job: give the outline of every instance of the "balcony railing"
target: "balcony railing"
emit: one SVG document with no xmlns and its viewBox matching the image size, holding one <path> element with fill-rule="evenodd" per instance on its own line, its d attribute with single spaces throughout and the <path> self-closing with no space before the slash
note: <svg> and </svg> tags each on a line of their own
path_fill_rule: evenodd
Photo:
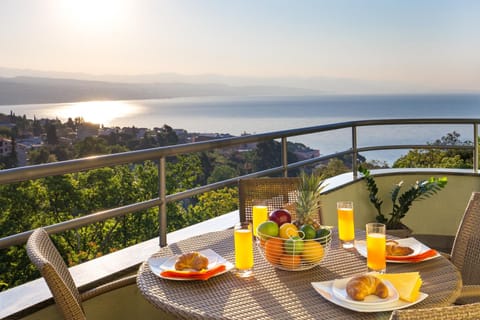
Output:
<svg viewBox="0 0 480 320">
<path fill-rule="evenodd" d="M 77 228 L 108 219 L 155 207 L 159 207 L 159 232 L 160 246 L 166 246 L 167 224 L 166 203 L 186 199 L 199 194 L 237 183 L 241 178 L 266 176 L 281 173 L 286 177 L 289 170 L 346 155 L 352 155 L 352 171 L 355 178 L 357 173 L 357 160 L 360 153 L 369 151 L 399 149 L 459 149 L 468 150 L 473 153 L 473 172 L 477 173 L 478 167 L 478 126 L 480 119 L 441 119 L 397 119 L 353 121 L 295 129 L 287 130 L 187 144 L 164 147 L 107 155 L 98 156 L 74 160 L 4 170 L 0 171 L 0 184 L 6 184 L 83 171 L 99 168 L 151 160 L 158 161 L 159 183 L 158 197 L 145 201 L 94 213 L 45 227 L 49 233 L 57 233 Z M 244 144 L 262 142 L 275 139 L 281 139 L 281 166 L 198 187 L 174 194 L 166 195 L 166 157 L 174 156 L 236 146 Z M 389 126 L 390 125 L 471 125 L 473 145 L 443 145 L 421 144 L 386 145 L 363 147 L 357 145 L 359 127 Z M 345 150 L 293 163 L 287 163 L 287 139 L 292 137 L 351 128 L 351 147 Z M 0 239 L 0 249 L 25 243 L 32 231 L 28 230 L 21 233 L 8 236 Z"/>
</svg>

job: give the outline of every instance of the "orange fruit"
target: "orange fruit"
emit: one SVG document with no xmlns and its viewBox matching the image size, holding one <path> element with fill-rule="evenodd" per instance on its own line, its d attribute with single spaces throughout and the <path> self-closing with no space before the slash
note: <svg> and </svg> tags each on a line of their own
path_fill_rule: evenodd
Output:
<svg viewBox="0 0 480 320">
<path fill-rule="evenodd" d="M 324 254 L 324 250 L 322 245 L 318 242 L 313 240 L 309 240 L 304 242 L 304 246 L 302 254 L 302 258 L 306 261 L 313 263 L 317 263 L 321 261 L 323 258 Z"/>
<path fill-rule="evenodd" d="M 279 238 L 269 238 L 265 243 L 264 247 L 265 257 L 271 264 L 278 265 L 280 262 L 280 258 L 283 254 L 283 240 Z"/>
<path fill-rule="evenodd" d="M 290 223 L 287 222 L 287 223 L 282 224 L 279 229 L 279 235 L 281 238 L 288 239 L 292 237 L 294 237 L 299 236 L 298 229 L 294 224 Z"/>
<path fill-rule="evenodd" d="M 266 240 L 262 238 L 258 238 L 258 242 L 263 249 L 265 246 L 265 244 Z"/>
<path fill-rule="evenodd" d="M 284 254 L 286 255 L 282 255 L 280 259 L 280 264 L 284 267 L 288 269 L 294 269 L 300 266 L 301 261 L 301 257 L 298 255 L 290 255 Z"/>
</svg>

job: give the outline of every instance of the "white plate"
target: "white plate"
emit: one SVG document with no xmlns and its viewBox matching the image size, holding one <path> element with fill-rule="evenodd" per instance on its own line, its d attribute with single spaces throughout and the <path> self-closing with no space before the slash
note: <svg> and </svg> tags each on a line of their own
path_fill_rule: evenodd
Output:
<svg viewBox="0 0 480 320">
<path fill-rule="evenodd" d="M 413 253 L 404 257 L 419 255 L 431 249 L 413 237 L 398 239 L 394 240 L 400 245 L 409 247 L 413 249 Z M 366 258 L 367 257 L 366 242 L 365 240 L 355 241 L 355 246 L 359 254 Z M 404 261 L 400 260 L 391 260 L 387 259 L 387 262 L 394 263 L 413 263 L 407 260 Z M 441 256 L 438 252 L 436 255 L 426 258 L 420 261 L 426 261 Z"/>
<path fill-rule="evenodd" d="M 387 297 L 383 299 L 379 297 L 374 295 L 370 295 L 366 297 L 363 301 L 358 301 L 353 299 L 349 297 L 346 290 L 346 286 L 348 281 L 352 278 L 346 278 L 342 279 L 337 279 L 333 281 L 332 288 L 333 295 L 340 300 L 344 301 L 346 303 L 359 305 L 366 306 L 378 306 L 387 304 L 387 305 L 400 299 L 398 292 L 395 288 L 389 281 L 383 280 L 384 284 L 387 286 L 389 293 Z"/>
<path fill-rule="evenodd" d="M 174 270 L 174 266 L 178 256 L 173 256 L 169 257 L 152 257 L 148 259 L 148 264 L 150 268 L 153 273 L 161 278 L 165 279 L 183 281 L 191 281 L 196 279 L 183 278 L 175 277 L 168 277 L 161 275 L 162 271 L 170 270 Z M 229 271 L 234 267 L 232 263 L 229 262 L 219 255 L 214 251 L 209 249 L 198 251 L 209 259 L 209 264 L 206 270 L 211 270 L 219 265 L 224 264 L 226 268 L 222 271 L 213 276 L 217 276 L 225 273 Z"/>
<path fill-rule="evenodd" d="M 337 305 L 347 309 L 359 312 L 380 312 L 389 311 L 406 308 L 416 304 L 422 301 L 429 296 L 428 294 L 420 292 L 418 299 L 414 302 L 410 302 L 404 301 L 400 299 L 396 301 L 387 304 L 375 305 L 368 305 L 354 304 L 348 303 L 336 297 L 333 293 L 333 284 L 334 280 L 329 281 L 319 282 L 313 282 L 311 283 L 313 287 L 322 297 L 331 302 Z"/>
</svg>

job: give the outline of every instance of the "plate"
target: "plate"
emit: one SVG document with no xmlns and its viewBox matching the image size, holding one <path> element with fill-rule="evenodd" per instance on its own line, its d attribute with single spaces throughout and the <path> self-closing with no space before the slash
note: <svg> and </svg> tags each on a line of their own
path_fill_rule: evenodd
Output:
<svg viewBox="0 0 480 320">
<path fill-rule="evenodd" d="M 431 249 L 413 237 L 398 239 L 394 240 L 400 245 L 409 247 L 413 249 L 413 253 L 404 257 L 419 255 Z M 366 258 L 367 257 L 366 242 L 364 239 L 359 241 L 355 241 L 355 246 L 359 254 Z M 392 263 L 412 263 L 411 261 L 391 260 L 387 259 L 387 262 Z M 420 261 L 425 261 L 436 258 L 441 255 L 438 252 L 436 255 L 426 258 Z"/>
<path fill-rule="evenodd" d="M 161 275 L 162 271 L 170 270 L 174 270 L 174 266 L 177 259 L 178 255 L 174 256 L 168 257 L 152 257 L 148 259 L 148 264 L 152 272 L 159 277 L 163 279 L 183 281 L 193 281 L 197 279 L 182 278 L 176 277 L 168 277 Z M 214 275 L 214 277 L 225 273 L 229 271 L 234 267 L 232 263 L 229 262 L 214 251 L 210 249 L 206 249 L 198 252 L 204 255 L 209 259 L 209 264 L 206 270 L 211 270 L 219 265 L 224 264 L 226 268 L 222 271 Z"/>
<path fill-rule="evenodd" d="M 387 297 L 383 299 L 378 297 L 379 296 L 371 295 L 367 296 L 363 301 L 358 301 L 353 299 L 349 297 L 346 291 L 346 286 L 348 282 L 351 278 L 347 278 L 343 279 L 337 279 L 333 281 L 332 288 L 333 295 L 340 300 L 344 301 L 346 303 L 359 305 L 366 306 L 378 306 L 388 304 L 395 302 L 399 300 L 399 296 L 398 292 L 395 288 L 389 281 L 383 280 L 384 284 L 387 286 L 389 293 Z"/>
<path fill-rule="evenodd" d="M 316 292 L 320 294 L 324 298 L 332 303 L 347 309 L 359 312 L 380 312 L 391 311 L 406 308 L 416 304 L 422 301 L 428 297 L 428 294 L 420 292 L 417 300 L 413 302 L 404 301 L 400 299 L 396 301 L 387 304 L 375 305 L 365 305 L 348 303 L 336 297 L 333 293 L 333 286 L 334 280 L 329 281 L 319 282 L 313 282 L 311 283 Z"/>
</svg>

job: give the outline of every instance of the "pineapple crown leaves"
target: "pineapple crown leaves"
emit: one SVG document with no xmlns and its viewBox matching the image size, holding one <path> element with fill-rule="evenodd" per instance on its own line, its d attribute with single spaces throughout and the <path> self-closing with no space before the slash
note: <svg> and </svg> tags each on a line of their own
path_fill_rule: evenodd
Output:
<svg viewBox="0 0 480 320">
<path fill-rule="evenodd" d="M 316 212 L 320 209 L 321 205 L 321 191 L 326 187 L 323 183 L 323 177 L 318 175 L 310 175 L 302 171 L 300 174 L 300 179 L 297 190 L 298 190 L 298 195 L 296 203 L 298 215 L 307 216 Z"/>
<path fill-rule="evenodd" d="M 394 228 L 400 224 L 402 218 L 404 218 L 414 201 L 419 201 L 429 198 L 437 193 L 445 187 L 448 181 L 446 177 L 437 178 L 431 177 L 429 179 L 418 181 L 402 194 L 400 196 L 400 191 L 404 182 L 402 181 L 394 186 L 391 192 L 392 210 L 389 214 L 389 219 L 382 214 L 381 209 L 382 201 L 377 198 L 378 189 L 374 180 L 369 171 L 365 168 L 360 168 L 359 171 L 364 175 L 369 193 L 370 202 L 374 205 L 377 210 L 377 214 L 376 221 L 387 224 L 387 228 Z"/>
</svg>

